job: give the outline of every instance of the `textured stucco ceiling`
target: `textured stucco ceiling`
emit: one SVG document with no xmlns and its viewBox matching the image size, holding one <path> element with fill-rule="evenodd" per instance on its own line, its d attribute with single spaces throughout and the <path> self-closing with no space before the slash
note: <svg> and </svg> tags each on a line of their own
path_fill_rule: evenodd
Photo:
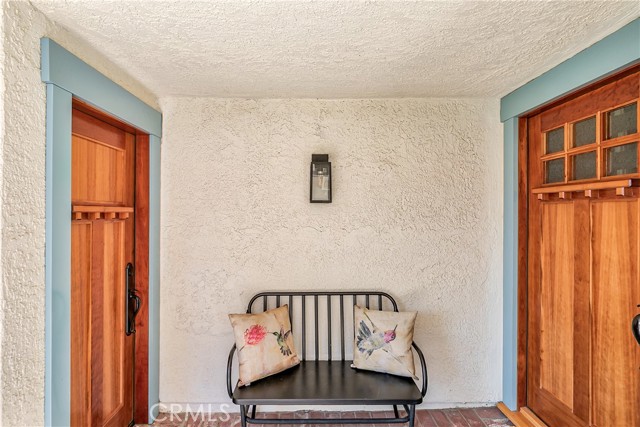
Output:
<svg viewBox="0 0 640 427">
<path fill-rule="evenodd" d="M 269 1 L 66 1 L 34 0 L 33 4 L 52 19 L 84 39 L 160 97 L 169 96 L 191 96 L 277 98 L 477 97 L 504 95 L 640 16 L 640 1 L 333 1 L 329 0 Z"/>
</svg>

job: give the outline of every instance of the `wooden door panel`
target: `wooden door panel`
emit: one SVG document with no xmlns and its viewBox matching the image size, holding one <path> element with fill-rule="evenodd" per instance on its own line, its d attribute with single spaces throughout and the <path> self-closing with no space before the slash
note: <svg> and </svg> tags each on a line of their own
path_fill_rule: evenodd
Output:
<svg viewBox="0 0 640 427">
<path fill-rule="evenodd" d="M 86 426 L 91 425 L 91 395 L 85 391 L 91 388 L 91 295 L 92 283 L 91 277 L 92 259 L 92 223 L 88 221 L 73 221 L 72 228 L 71 249 L 73 262 L 71 267 L 71 339 L 71 426 Z"/>
<path fill-rule="evenodd" d="M 589 220 L 588 202 L 578 201 L 552 202 L 542 202 L 535 200 L 539 230 L 533 241 L 538 249 L 536 254 L 531 254 L 536 260 L 536 272 L 530 272 L 530 277 L 535 277 L 537 285 L 530 287 L 530 311 L 529 328 L 538 332 L 529 336 L 530 354 L 528 361 L 529 386 L 528 391 L 528 406 L 551 425 L 560 425 L 568 427 L 583 427 L 589 424 L 588 362 L 589 335 L 584 333 L 588 328 L 589 265 L 575 262 L 583 256 L 584 247 L 588 258 L 588 242 Z M 577 329 L 576 325 L 582 325 L 586 330 Z"/>
<path fill-rule="evenodd" d="M 103 247 L 104 249 L 102 262 L 103 266 L 103 318 L 101 326 L 103 330 L 102 385 L 102 417 L 106 425 L 127 405 L 131 406 L 131 402 L 126 403 L 124 390 L 131 390 L 132 384 L 131 344 L 131 339 L 126 339 L 125 328 L 125 241 L 125 223 L 121 221 L 104 221 Z M 129 409 L 125 413 L 132 414 Z"/>
<path fill-rule="evenodd" d="M 99 204 L 103 203 L 114 204 L 125 204 L 125 153 L 122 149 L 114 147 L 86 137 L 74 134 L 72 138 L 72 162 L 73 166 L 72 185 L 73 202 Z"/>
<path fill-rule="evenodd" d="M 77 108 L 75 101 L 74 106 L 72 120 L 72 132 L 75 134 L 85 136 L 97 141 L 101 144 L 107 145 L 121 150 L 125 150 L 125 136 L 128 132 L 124 131 L 120 128 L 103 120 L 93 116 L 87 112 L 81 111 Z"/>
<path fill-rule="evenodd" d="M 73 113 L 72 136 L 72 204 L 102 204 L 128 206 L 133 206 L 135 195 L 135 136 L 103 121 L 75 109 Z"/>
<path fill-rule="evenodd" d="M 573 365 L 574 369 L 573 384 L 573 414 L 588 425 L 591 419 L 590 409 L 591 391 L 590 387 L 591 363 L 590 355 L 591 341 L 589 333 L 591 326 L 590 298 L 591 294 L 591 252 L 589 244 L 590 228 L 590 200 L 574 200 L 574 246 L 573 258 L 574 268 L 573 282 L 574 286 L 573 329 Z"/>
<path fill-rule="evenodd" d="M 102 401 L 102 359 L 104 354 L 103 337 L 103 329 L 100 327 L 103 316 L 103 270 L 102 261 L 104 257 L 103 250 L 104 230 L 103 221 L 92 221 L 92 249 L 91 272 L 92 277 L 91 292 L 91 323 L 90 327 L 91 341 L 91 385 L 90 389 L 86 391 L 91 397 L 91 422 L 90 426 L 101 426 L 103 418 Z M 73 264 L 79 261 L 72 259 Z"/>
<path fill-rule="evenodd" d="M 91 295 L 91 382 L 89 387 L 91 399 L 91 423 L 78 425 L 107 426 L 118 426 L 127 425 L 132 418 L 133 404 L 133 336 L 125 336 L 125 296 L 126 292 L 125 267 L 128 260 L 126 256 L 128 250 L 126 221 L 120 220 L 109 221 L 103 220 L 90 221 L 92 226 Z"/>
<path fill-rule="evenodd" d="M 637 198 L 632 200 L 592 202 L 592 219 L 593 279 L 593 327 L 592 331 L 593 349 L 593 425 L 597 427 L 640 427 L 640 412 L 638 408 L 640 400 L 640 350 L 630 331 L 630 322 L 637 312 L 636 305 L 640 303 L 640 285 L 638 271 L 639 253 L 639 218 L 640 211 Z"/>
<path fill-rule="evenodd" d="M 542 207 L 541 258 L 541 282 L 540 291 L 541 301 L 540 332 L 540 388 L 544 389 L 569 408 L 573 408 L 573 378 L 574 374 L 573 355 L 573 344 L 574 340 L 573 321 L 574 300 L 572 286 L 562 286 L 562 284 L 574 282 L 574 208 L 572 203 L 545 203 Z"/>
</svg>

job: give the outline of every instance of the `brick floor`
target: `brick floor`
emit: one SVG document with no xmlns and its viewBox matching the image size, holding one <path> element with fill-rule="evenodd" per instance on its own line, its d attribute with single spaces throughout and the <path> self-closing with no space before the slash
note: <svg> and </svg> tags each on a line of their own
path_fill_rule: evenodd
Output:
<svg viewBox="0 0 640 427">
<path fill-rule="evenodd" d="M 492 427 L 513 426 L 505 416 L 495 407 L 485 407 L 481 408 L 458 408 L 434 410 L 420 410 L 416 411 L 415 427 Z M 215 414 L 200 414 L 195 418 L 186 414 L 161 414 L 153 425 L 159 427 L 233 427 L 240 426 L 239 414 Z M 325 411 L 297 411 L 292 412 L 266 413 L 262 415 L 266 418 L 288 418 L 305 419 L 310 418 L 343 419 L 358 417 L 390 417 L 394 414 L 388 411 L 382 412 L 374 412 L 352 411 L 345 412 Z M 302 427 L 337 426 L 341 424 L 295 424 Z M 408 424 L 375 424 L 380 427 L 405 426 Z M 269 424 L 249 424 L 249 426 L 262 427 L 272 426 Z"/>
</svg>

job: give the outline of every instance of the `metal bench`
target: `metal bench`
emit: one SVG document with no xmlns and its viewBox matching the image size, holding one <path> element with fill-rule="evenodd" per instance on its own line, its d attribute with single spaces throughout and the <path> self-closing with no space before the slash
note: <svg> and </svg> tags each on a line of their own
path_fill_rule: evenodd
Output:
<svg viewBox="0 0 640 427">
<path fill-rule="evenodd" d="M 410 427 L 414 427 L 415 405 L 421 403 L 426 393 L 428 384 L 427 369 L 423 353 L 414 342 L 413 347 L 421 367 L 421 388 L 410 378 L 375 372 L 354 369 L 350 367 L 352 362 L 354 330 L 353 321 L 353 306 L 357 304 L 372 309 L 398 311 L 397 303 L 388 293 L 374 291 L 343 292 L 323 291 L 284 292 L 262 292 L 252 297 L 248 305 L 247 313 L 257 313 L 288 304 L 295 344 L 301 363 L 296 367 L 256 382 L 247 387 L 232 387 L 233 361 L 236 350 L 235 344 L 229 354 L 227 369 L 227 390 L 232 401 L 240 407 L 241 425 L 246 427 L 248 423 L 271 424 L 347 424 L 408 423 Z M 373 405 L 392 405 L 394 417 L 333 419 L 267 419 L 256 415 L 257 405 L 299 405 L 305 407 L 316 405 L 352 405 L 356 406 Z M 400 405 L 405 410 L 402 415 L 399 410 Z"/>
</svg>

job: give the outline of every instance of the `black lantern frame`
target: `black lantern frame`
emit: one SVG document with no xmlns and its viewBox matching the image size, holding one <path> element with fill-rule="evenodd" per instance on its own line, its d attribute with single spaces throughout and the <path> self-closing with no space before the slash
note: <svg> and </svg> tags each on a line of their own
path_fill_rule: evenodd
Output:
<svg viewBox="0 0 640 427">
<path fill-rule="evenodd" d="M 328 154 L 312 154 L 312 159 L 310 167 L 310 203 L 332 203 L 331 163 L 328 159 Z"/>
</svg>

